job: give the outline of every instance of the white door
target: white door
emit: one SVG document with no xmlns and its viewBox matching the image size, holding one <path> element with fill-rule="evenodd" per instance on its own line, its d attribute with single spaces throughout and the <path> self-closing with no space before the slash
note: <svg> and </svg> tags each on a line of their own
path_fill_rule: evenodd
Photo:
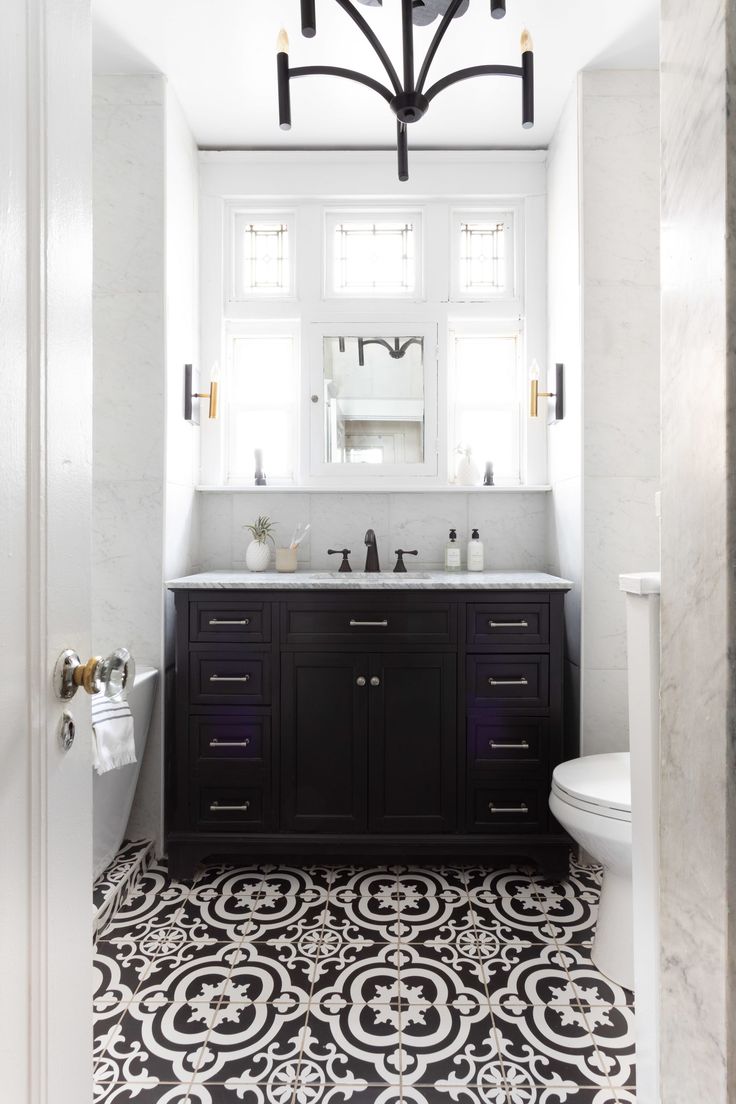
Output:
<svg viewBox="0 0 736 1104">
<path fill-rule="evenodd" d="M 0 1081 L 3 1099 L 18 1104 L 86 1104 L 91 1098 L 91 780 L 88 702 L 79 693 L 70 706 L 79 724 L 75 745 L 64 753 L 55 731 L 63 709 L 50 688 L 55 656 L 67 646 L 89 656 L 89 624 L 92 375 L 91 368 L 91 76 L 89 3 L 84 0 L 3 0 L 0 40 L 0 544 L 0 1008 Z"/>
</svg>

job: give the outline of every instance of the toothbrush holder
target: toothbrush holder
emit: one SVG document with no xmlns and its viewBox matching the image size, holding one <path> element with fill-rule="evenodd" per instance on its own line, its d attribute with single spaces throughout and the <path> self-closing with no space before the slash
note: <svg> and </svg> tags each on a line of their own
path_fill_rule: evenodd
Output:
<svg viewBox="0 0 736 1104">
<path fill-rule="evenodd" d="M 291 573 L 297 571 L 297 549 L 288 547 L 277 547 L 275 553 L 275 566 L 277 572 Z"/>
</svg>

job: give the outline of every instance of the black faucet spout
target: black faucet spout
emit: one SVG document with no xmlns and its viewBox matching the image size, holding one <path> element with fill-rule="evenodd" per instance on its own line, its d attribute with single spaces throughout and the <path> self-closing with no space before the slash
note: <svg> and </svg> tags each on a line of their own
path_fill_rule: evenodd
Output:
<svg viewBox="0 0 736 1104">
<path fill-rule="evenodd" d="M 365 573 L 376 573 L 380 572 L 380 568 L 376 540 L 375 534 L 373 529 L 368 529 L 365 535 L 365 542 L 367 549 L 365 568 Z"/>
</svg>

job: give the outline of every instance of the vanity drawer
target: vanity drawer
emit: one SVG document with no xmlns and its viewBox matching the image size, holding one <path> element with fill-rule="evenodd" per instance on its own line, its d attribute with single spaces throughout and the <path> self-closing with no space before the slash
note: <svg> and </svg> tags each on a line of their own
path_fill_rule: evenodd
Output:
<svg viewBox="0 0 736 1104">
<path fill-rule="evenodd" d="M 191 642 L 216 643 L 225 641 L 233 643 L 268 643 L 271 639 L 271 603 L 249 601 L 244 604 L 233 599 L 193 599 L 189 605 L 189 634 Z"/>
<path fill-rule="evenodd" d="M 231 769 L 237 762 L 261 767 L 270 750 L 270 738 L 271 722 L 270 715 L 231 716 L 190 716 L 189 723 L 191 761 L 203 764 L 211 764 L 229 761 Z"/>
<path fill-rule="evenodd" d="M 455 638 L 455 608 L 449 604 L 396 606 L 367 602 L 357 595 L 350 603 L 289 604 L 286 608 L 285 640 L 288 644 L 323 643 L 374 643 L 384 641 L 394 644 L 399 642 L 445 644 L 452 643 Z"/>
<path fill-rule="evenodd" d="M 525 645 L 544 646 L 549 644 L 549 604 L 540 602 L 521 603 L 511 602 L 474 603 L 468 605 L 467 620 L 467 640 L 469 645 L 490 646 Z"/>
<path fill-rule="evenodd" d="M 490 710 L 474 710 L 469 713 L 467 722 L 468 740 L 468 761 L 470 766 L 482 768 L 488 765 L 525 763 L 537 765 L 547 760 L 549 751 L 549 721 L 542 717 L 497 716 Z"/>
<path fill-rule="evenodd" d="M 520 654 L 515 656 L 472 656 L 468 658 L 468 686 L 469 704 L 474 707 L 496 705 L 503 708 L 546 709 L 549 705 L 549 657 L 545 655 L 532 655 Z"/>
<path fill-rule="evenodd" d="M 266 827 L 269 818 L 267 793 L 261 785 L 246 785 L 195 783 L 192 790 L 192 813 L 196 827 L 218 831 L 236 831 L 261 830 Z"/>
<path fill-rule="evenodd" d="M 190 703 L 196 705 L 251 704 L 269 704 L 271 699 L 271 658 L 269 654 L 231 648 L 219 651 L 209 649 L 205 651 L 192 649 L 190 653 Z"/>
<path fill-rule="evenodd" d="M 484 832 L 518 833 L 538 831 L 547 824 L 547 802 L 549 794 L 548 784 L 522 784 L 492 785 L 472 784 L 469 789 L 468 804 L 469 829 Z"/>
</svg>

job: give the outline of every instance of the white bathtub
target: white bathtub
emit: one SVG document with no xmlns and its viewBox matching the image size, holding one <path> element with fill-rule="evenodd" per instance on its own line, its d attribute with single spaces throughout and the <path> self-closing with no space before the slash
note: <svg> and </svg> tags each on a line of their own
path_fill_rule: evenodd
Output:
<svg viewBox="0 0 736 1104">
<path fill-rule="evenodd" d="M 124 838 L 145 749 L 158 682 L 158 669 L 142 665 L 137 667 L 134 684 L 129 693 L 129 701 L 134 720 L 136 763 L 99 775 L 93 771 L 93 853 L 95 878 L 108 866 L 119 849 Z"/>
</svg>

